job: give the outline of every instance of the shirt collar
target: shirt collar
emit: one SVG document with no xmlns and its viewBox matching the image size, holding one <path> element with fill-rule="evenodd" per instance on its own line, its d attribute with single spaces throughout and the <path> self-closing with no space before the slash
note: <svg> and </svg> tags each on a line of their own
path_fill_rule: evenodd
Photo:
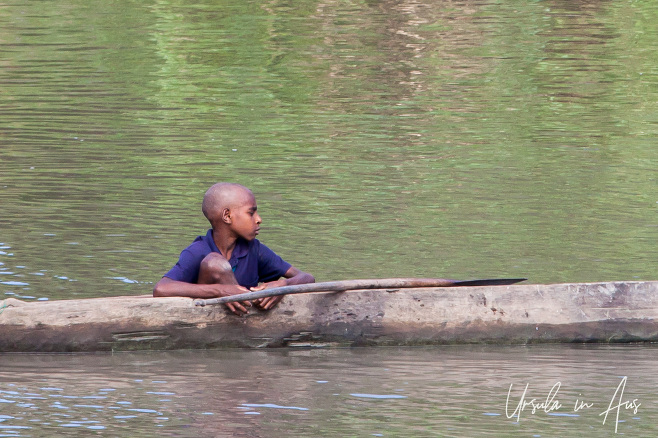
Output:
<svg viewBox="0 0 658 438">
<path fill-rule="evenodd" d="M 231 257 L 232 260 L 236 258 L 241 258 L 245 257 L 248 253 L 249 247 L 249 242 L 243 239 L 239 238 L 236 242 L 236 244 Z M 210 248 L 213 252 L 217 252 L 221 254 L 221 252 L 216 245 L 213 238 L 213 230 L 209 229 L 204 239 Z"/>
</svg>

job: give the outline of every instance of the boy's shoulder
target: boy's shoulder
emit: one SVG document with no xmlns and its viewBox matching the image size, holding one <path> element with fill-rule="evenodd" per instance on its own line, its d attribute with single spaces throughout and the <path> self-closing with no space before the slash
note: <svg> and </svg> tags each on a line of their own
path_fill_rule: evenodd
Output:
<svg viewBox="0 0 658 438">
<path fill-rule="evenodd" d="M 188 254 L 188 256 L 203 257 L 212 252 L 219 252 L 216 246 L 212 237 L 212 230 L 208 230 L 208 232 L 204 235 L 198 235 L 187 247 L 183 249 L 182 253 Z"/>
<path fill-rule="evenodd" d="M 211 248 L 211 250 L 214 245 L 215 247 L 212 231 L 212 229 L 209 229 L 205 235 L 198 235 L 194 240 L 189 246 L 190 247 L 194 246 L 197 247 L 206 246 Z"/>
</svg>

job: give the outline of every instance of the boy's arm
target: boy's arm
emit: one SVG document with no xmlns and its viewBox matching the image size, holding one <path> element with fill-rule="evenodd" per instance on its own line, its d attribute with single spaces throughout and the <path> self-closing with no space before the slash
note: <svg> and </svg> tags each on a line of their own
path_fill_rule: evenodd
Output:
<svg viewBox="0 0 658 438">
<path fill-rule="evenodd" d="M 277 287 L 300 284 L 313 283 L 315 282 L 315 278 L 310 274 L 302 271 L 292 266 L 291 266 L 281 279 L 274 281 L 262 284 L 258 286 L 251 288 L 252 291 L 258 291 L 270 288 Z M 268 297 L 252 301 L 256 306 L 264 310 L 269 310 L 278 304 L 284 296 L 275 296 L 273 297 Z"/>
<path fill-rule="evenodd" d="M 241 293 L 250 292 L 247 288 L 238 285 L 220 284 L 198 284 L 179 281 L 174 280 L 167 277 L 163 277 L 154 287 L 153 292 L 153 297 L 186 297 L 204 299 L 222 297 Z M 226 305 L 234 313 L 240 315 L 247 312 L 246 306 L 247 302 L 233 302 Z"/>
</svg>

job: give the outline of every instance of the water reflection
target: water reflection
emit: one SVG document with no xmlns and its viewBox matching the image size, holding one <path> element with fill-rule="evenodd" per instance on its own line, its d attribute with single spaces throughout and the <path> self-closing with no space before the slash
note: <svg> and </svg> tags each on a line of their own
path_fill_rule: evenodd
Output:
<svg viewBox="0 0 658 438">
<path fill-rule="evenodd" d="M 156 352 L 86 355 L 6 355 L 0 358 L 1 371 L 0 394 L 2 432 L 17 436 L 76 433 L 81 436 L 98 429 L 116 436 L 292 436 L 400 435 L 497 436 L 561 436 L 594 433 L 598 436 L 614 436 L 614 420 L 611 416 L 604 425 L 599 414 L 607 409 L 622 376 L 628 376 L 623 398 L 641 403 L 639 411 L 621 410 L 618 431 L 639 436 L 654 436 L 656 374 L 653 347 L 623 346 L 462 347 L 325 350 Z M 560 386 L 554 398 L 562 407 L 550 411 L 525 409 L 518 418 L 512 414 L 527 383 L 526 400 L 544 401 L 559 381 Z M 578 400 L 590 406 L 574 409 Z"/>
<path fill-rule="evenodd" d="M 654 279 L 656 258 L 654 150 L 656 89 L 650 79 L 655 39 L 649 5 L 566 1 L 528 2 L 312 2 L 293 8 L 286 2 L 248 3 L 121 2 L 121 6 L 67 1 L 50 4 L 8 2 L 0 14 L 0 82 L 4 98 L 0 110 L 0 202 L 2 206 L 2 281 L 26 283 L 0 284 L 0 293 L 56 298 L 146 293 L 188 242 L 207 227 L 197 205 L 206 187 L 219 179 L 232 179 L 254 188 L 264 217 L 262 239 L 288 260 L 324 280 L 394 276 L 485 277 L 527 277 L 536 282 Z"/>
</svg>

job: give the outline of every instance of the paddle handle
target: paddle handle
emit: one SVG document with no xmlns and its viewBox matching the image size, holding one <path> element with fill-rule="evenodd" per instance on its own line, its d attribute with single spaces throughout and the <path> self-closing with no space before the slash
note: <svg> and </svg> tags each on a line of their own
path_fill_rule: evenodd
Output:
<svg viewBox="0 0 658 438">
<path fill-rule="evenodd" d="M 511 284 L 526 280 L 524 279 L 469 280 L 465 281 L 433 278 L 390 278 L 388 279 L 372 279 L 350 280 L 303 284 L 279 287 L 233 295 L 219 298 L 200 300 L 195 301 L 195 305 L 202 306 L 217 304 L 224 304 L 239 301 L 248 301 L 268 297 L 292 294 L 319 292 L 341 292 L 349 290 L 413 288 L 434 287 L 469 286 L 500 285 Z"/>
</svg>

